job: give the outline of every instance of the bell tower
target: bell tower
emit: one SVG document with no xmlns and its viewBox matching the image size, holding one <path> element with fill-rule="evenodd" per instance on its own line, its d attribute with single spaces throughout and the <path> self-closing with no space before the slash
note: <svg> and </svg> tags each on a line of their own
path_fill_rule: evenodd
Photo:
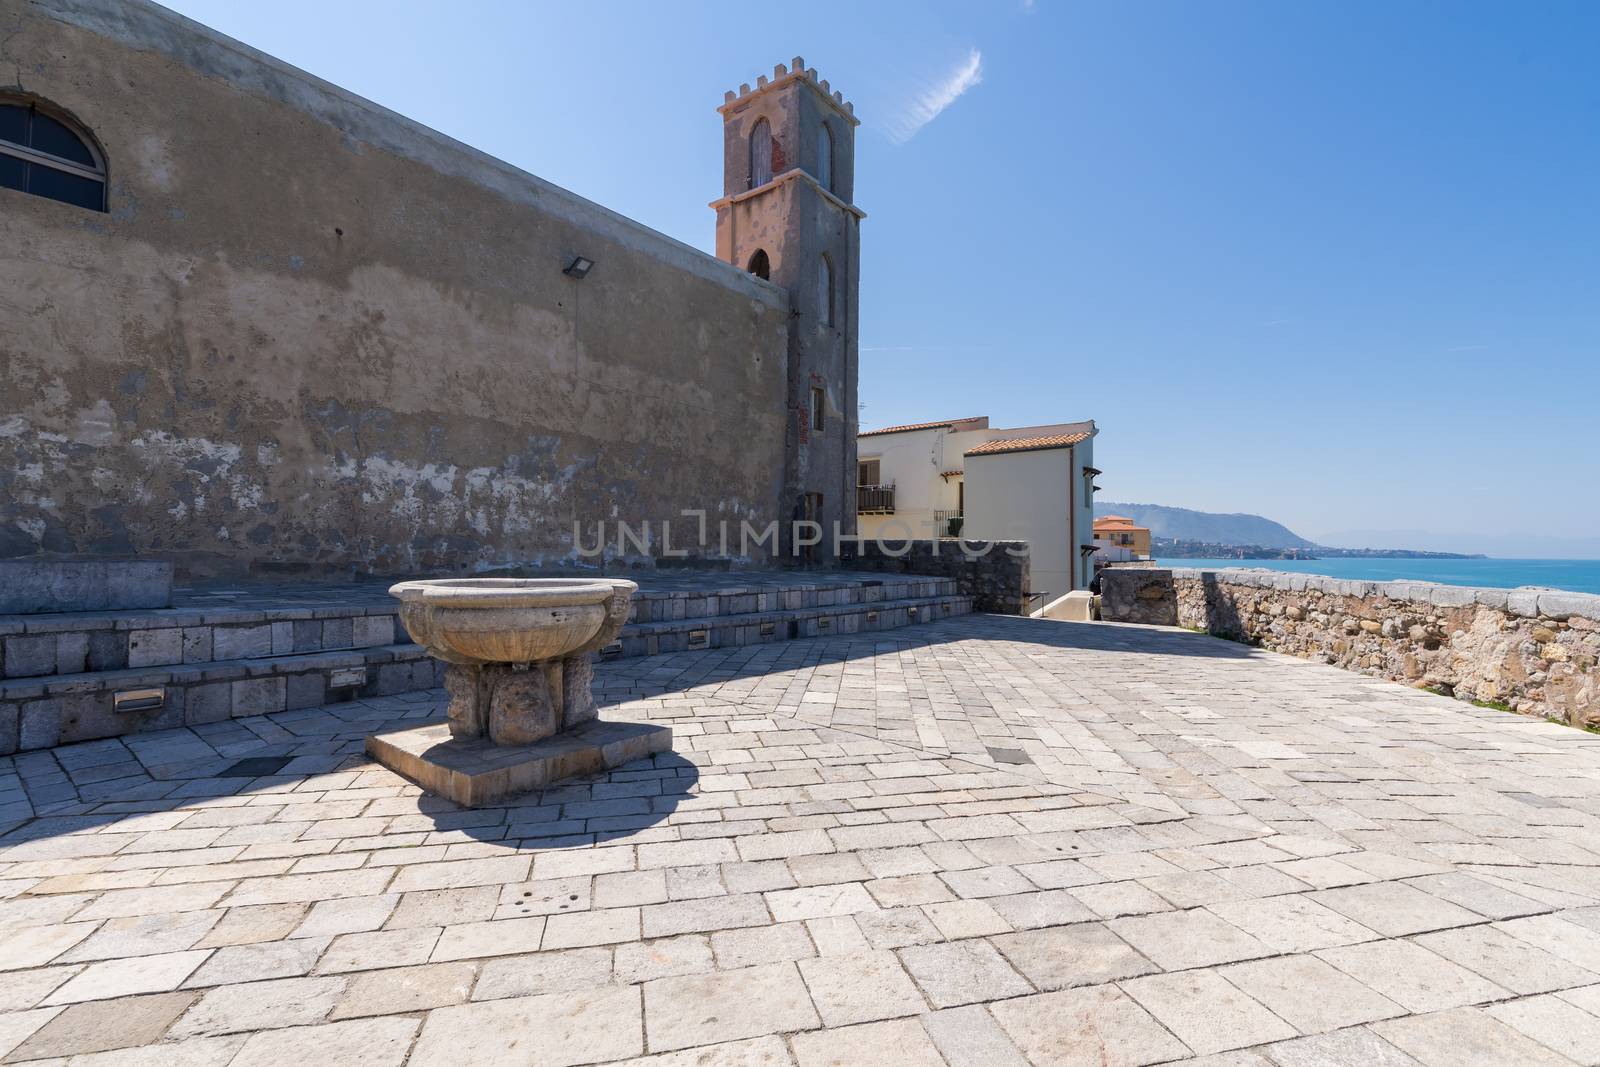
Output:
<svg viewBox="0 0 1600 1067">
<path fill-rule="evenodd" d="M 852 106 L 798 56 L 789 66 L 778 64 L 771 75 L 726 93 L 723 105 L 725 166 L 724 196 L 710 205 L 716 212 L 717 257 L 786 288 L 790 303 L 787 374 L 787 419 L 780 550 L 786 560 L 826 562 L 833 558 L 835 525 L 844 536 L 856 532 L 859 221 L 866 215 L 853 204 L 855 114 Z M 812 520 L 823 529 L 820 544 L 796 547 L 795 521 Z"/>
</svg>

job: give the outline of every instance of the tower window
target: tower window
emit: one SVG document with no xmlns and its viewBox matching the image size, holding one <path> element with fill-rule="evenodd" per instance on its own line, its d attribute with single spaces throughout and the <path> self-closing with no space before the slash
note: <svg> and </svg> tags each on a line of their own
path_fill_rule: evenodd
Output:
<svg viewBox="0 0 1600 1067">
<path fill-rule="evenodd" d="M 750 137 L 750 188 L 754 189 L 763 186 L 772 180 L 772 138 L 770 125 L 766 119 L 760 119 L 753 128 Z"/>
<path fill-rule="evenodd" d="M 758 249 L 751 257 L 747 266 L 747 272 L 766 280 L 770 280 L 770 260 L 764 249 Z"/>
<path fill-rule="evenodd" d="M 826 405 L 825 391 L 820 388 L 811 388 L 811 430 L 816 431 L 823 431 Z"/>
<path fill-rule="evenodd" d="M 833 326 L 835 307 L 833 273 L 830 258 L 825 254 L 819 259 L 817 283 L 818 288 L 817 295 L 819 320 L 823 326 Z"/>
<path fill-rule="evenodd" d="M 103 161 L 87 139 L 64 122 L 41 111 L 34 104 L 0 100 L 0 186 L 101 212 L 106 211 L 106 171 Z"/>
<path fill-rule="evenodd" d="M 817 161 L 816 178 L 820 185 L 829 192 L 834 192 L 833 183 L 833 138 L 829 125 L 824 121 L 819 127 L 817 151 Z"/>
</svg>

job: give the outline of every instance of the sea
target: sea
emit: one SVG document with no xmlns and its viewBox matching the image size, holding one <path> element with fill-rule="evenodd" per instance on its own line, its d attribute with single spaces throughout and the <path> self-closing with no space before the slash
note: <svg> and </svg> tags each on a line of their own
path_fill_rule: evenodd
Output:
<svg viewBox="0 0 1600 1067">
<path fill-rule="evenodd" d="M 1502 559 L 1324 558 L 1309 560 L 1167 559 L 1157 559 L 1159 566 L 1209 569 L 1228 568 L 1259 568 L 1359 580 L 1420 580 L 1452 585 L 1503 588 L 1533 586 L 1579 592 L 1600 594 L 1600 560 Z"/>
</svg>

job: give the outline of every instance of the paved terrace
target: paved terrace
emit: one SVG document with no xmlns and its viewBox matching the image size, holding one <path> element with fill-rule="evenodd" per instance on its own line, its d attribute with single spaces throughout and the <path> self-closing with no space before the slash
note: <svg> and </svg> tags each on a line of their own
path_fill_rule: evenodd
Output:
<svg viewBox="0 0 1600 1067">
<path fill-rule="evenodd" d="M 40 752 L 0 761 L 0 995 L 0 1053 L 7 1061 L 215 1065 L 346 1064 L 977 1065 L 1154 1063 L 1198 1058 L 1234 1065 L 1560 1064 L 1600 1062 L 1600 738 L 1180 631 L 971 616 L 892 635 L 814 640 L 605 663 L 598 675 L 610 713 L 673 721 L 677 753 L 493 810 L 459 811 L 430 799 L 361 755 L 364 733 L 441 714 L 439 694 L 420 693 Z"/>
</svg>

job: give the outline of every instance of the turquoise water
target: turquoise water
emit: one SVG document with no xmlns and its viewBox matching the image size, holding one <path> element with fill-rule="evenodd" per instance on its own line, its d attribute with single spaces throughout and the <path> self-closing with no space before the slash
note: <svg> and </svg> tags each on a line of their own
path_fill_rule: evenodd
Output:
<svg viewBox="0 0 1600 1067">
<path fill-rule="evenodd" d="M 1382 559 L 1332 558 L 1311 560 L 1163 559 L 1157 561 L 1161 566 L 1211 569 L 1232 567 L 1261 568 L 1361 580 L 1419 580 L 1455 585 L 1506 588 L 1528 585 L 1600 594 L 1600 560 L 1426 559 Z"/>
</svg>

